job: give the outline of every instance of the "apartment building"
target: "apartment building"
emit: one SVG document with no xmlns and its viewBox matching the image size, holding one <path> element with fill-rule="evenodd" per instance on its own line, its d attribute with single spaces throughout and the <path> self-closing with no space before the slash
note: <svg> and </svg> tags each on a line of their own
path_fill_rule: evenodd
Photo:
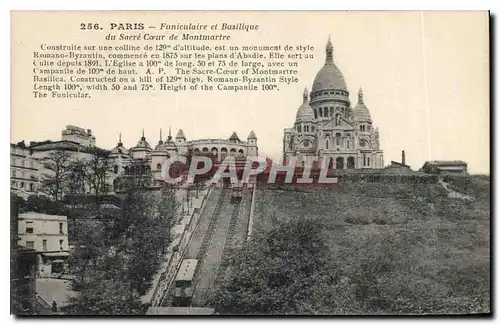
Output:
<svg viewBox="0 0 500 325">
<path fill-rule="evenodd" d="M 64 270 L 66 261 L 69 256 L 67 216 L 42 214 L 33 212 L 19 214 L 18 228 L 19 242 L 20 245 L 36 250 L 38 261 L 38 277 L 49 277 L 54 273 L 60 273 Z"/>
</svg>

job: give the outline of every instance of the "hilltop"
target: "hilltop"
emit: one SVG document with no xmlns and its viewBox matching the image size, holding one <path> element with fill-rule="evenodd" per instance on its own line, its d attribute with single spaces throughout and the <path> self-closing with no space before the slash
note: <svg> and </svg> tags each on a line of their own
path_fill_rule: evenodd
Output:
<svg viewBox="0 0 500 325">
<path fill-rule="evenodd" d="M 415 314 L 490 313 L 490 181 L 488 176 L 456 176 L 445 178 L 447 189 L 440 183 L 428 184 L 340 183 L 335 187 L 324 189 L 276 189 L 262 185 L 257 189 L 254 219 L 254 237 L 259 239 L 259 244 L 251 240 L 238 252 L 240 264 L 246 255 L 261 259 L 258 264 L 266 265 L 281 258 L 280 268 L 297 267 L 283 260 L 284 252 L 273 257 L 272 238 L 267 238 L 269 244 L 262 244 L 266 237 L 278 228 L 287 231 L 282 225 L 288 223 L 292 229 L 297 221 L 320 225 L 321 241 L 325 243 L 328 262 L 328 271 L 332 276 L 335 304 L 317 302 L 318 309 L 311 309 L 310 313 L 335 314 Z M 263 292 L 274 292 L 266 282 L 258 283 L 263 289 L 241 286 L 241 277 L 252 278 L 259 275 L 259 269 L 245 270 L 243 266 L 233 265 L 233 279 L 219 290 L 226 293 L 227 299 L 218 307 L 230 312 L 237 312 L 242 302 L 237 299 L 251 299 L 258 293 L 261 300 Z M 468 195 L 470 199 L 455 198 L 449 195 L 449 191 L 456 191 Z M 301 307 L 287 311 L 292 314 L 305 309 Z M 263 256 L 254 250 L 266 250 Z M 292 292 L 303 290 L 293 286 Z M 259 312 L 246 309 L 247 313 Z"/>
</svg>

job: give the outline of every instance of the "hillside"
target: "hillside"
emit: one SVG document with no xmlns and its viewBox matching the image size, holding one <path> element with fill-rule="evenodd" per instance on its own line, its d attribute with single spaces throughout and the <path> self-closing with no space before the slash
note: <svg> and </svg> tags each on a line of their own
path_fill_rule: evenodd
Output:
<svg viewBox="0 0 500 325">
<path fill-rule="evenodd" d="M 273 224 L 292 219 L 306 219 L 319 221 L 322 227 L 322 235 L 326 241 L 334 270 L 342 290 L 337 292 L 343 296 L 327 313 L 338 314 L 360 314 L 485 313 L 489 312 L 490 264 L 490 216 L 489 177 L 468 177 L 445 179 L 454 190 L 463 192 L 473 197 L 471 201 L 450 198 L 441 184 L 384 184 L 380 183 L 340 184 L 336 188 L 302 191 L 272 189 L 261 186 L 257 192 L 254 221 L 255 233 L 264 233 L 273 228 Z M 251 240 L 245 249 L 252 250 Z"/>
</svg>

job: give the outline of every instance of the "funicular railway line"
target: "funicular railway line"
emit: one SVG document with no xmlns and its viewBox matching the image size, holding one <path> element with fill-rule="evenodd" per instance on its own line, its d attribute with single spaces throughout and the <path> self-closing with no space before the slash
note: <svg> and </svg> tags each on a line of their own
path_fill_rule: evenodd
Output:
<svg viewBox="0 0 500 325">
<path fill-rule="evenodd" d="M 200 262 L 199 270 L 194 279 L 194 292 L 192 306 L 203 306 L 206 298 L 206 294 L 208 290 L 213 284 L 224 248 L 226 237 L 235 206 L 231 203 L 229 198 L 225 198 L 223 202 L 215 232 L 211 240 L 208 244 L 207 250 Z"/>
<path fill-rule="evenodd" d="M 186 259 L 197 259 L 204 243 L 208 240 L 207 236 L 209 232 L 210 225 L 214 223 L 214 219 L 218 217 L 226 193 L 224 189 L 214 189 L 208 200 L 209 201 L 197 226 L 187 247 L 186 252 L 183 258 Z M 162 306 L 168 306 L 171 304 L 174 297 L 174 292 L 175 282 L 162 300 Z M 198 265 L 195 272 L 199 271 L 199 265 Z M 193 277 L 197 277 L 196 272 Z"/>
<path fill-rule="evenodd" d="M 225 242 L 223 246 L 223 251 L 221 257 L 220 263 L 216 274 L 215 283 L 218 284 L 224 277 L 228 262 L 228 251 L 232 248 L 233 240 L 235 233 L 237 229 L 237 225 L 241 209 L 241 202 L 236 202 L 233 211 L 226 236 Z"/>
<path fill-rule="evenodd" d="M 233 190 L 226 188 L 214 188 L 213 194 L 209 197 L 199 222 L 192 236 L 182 260 L 193 259 L 198 261 L 189 285 L 185 291 L 185 295 L 191 295 L 191 301 L 184 300 L 184 306 L 200 307 L 204 306 L 210 290 L 228 275 L 228 251 L 233 247 L 240 246 L 246 239 L 246 234 L 248 227 L 249 212 L 251 203 L 251 191 L 245 188 L 239 198 L 235 200 Z M 170 289 L 164 299 L 164 306 L 172 305 L 174 301 L 178 301 L 175 284 Z"/>
<path fill-rule="evenodd" d="M 199 260 L 203 260 L 207 252 L 208 247 L 213 238 L 219 219 L 222 208 L 227 191 L 226 189 L 222 189 L 220 197 L 214 212 L 213 213 L 211 218 L 201 246 L 196 257 Z M 200 269 L 198 266 L 197 271 Z M 196 279 L 196 272 L 195 277 Z"/>
</svg>

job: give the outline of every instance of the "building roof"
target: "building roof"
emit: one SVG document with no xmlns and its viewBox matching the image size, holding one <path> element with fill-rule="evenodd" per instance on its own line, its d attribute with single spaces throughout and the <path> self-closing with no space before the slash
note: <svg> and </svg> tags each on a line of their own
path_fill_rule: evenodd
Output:
<svg viewBox="0 0 500 325">
<path fill-rule="evenodd" d="M 317 74 L 314 81 L 313 85 L 312 92 L 328 89 L 337 89 L 347 91 L 347 86 L 345 80 L 341 71 L 335 64 L 333 60 L 333 47 L 331 42 L 329 38 L 326 48 L 326 58 L 324 66 L 320 70 Z"/>
<path fill-rule="evenodd" d="M 237 135 L 236 132 L 233 132 L 229 139 L 229 140 L 234 141 L 241 141 Z"/>
<path fill-rule="evenodd" d="M 176 279 L 176 281 L 191 281 L 192 279 L 198 263 L 198 260 L 194 259 L 184 259 L 178 272 Z"/>
<path fill-rule="evenodd" d="M 410 166 L 402 163 L 400 162 L 395 161 L 391 161 L 391 166 L 401 167 L 401 166 L 410 168 Z"/>
<path fill-rule="evenodd" d="M 35 212 L 27 212 L 19 214 L 19 219 L 28 220 L 58 220 L 65 221 L 67 220 L 67 216 L 47 214 Z"/>
<path fill-rule="evenodd" d="M 256 135 L 254 131 L 255 130 L 251 130 L 247 138 L 248 139 L 257 139 Z"/>
<path fill-rule="evenodd" d="M 76 142 L 67 140 L 64 140 L 60 141 L 48 141 L 40 143 L 41 144 L 35 143 L 30 146 L 30 147 L 33 151 L 37 151 L 60 150 L 66 150 L 75 151 L 84 149 L 84 146 Z"/>
<path fill-rule="evenodd" d="M 434 160 L 432 161 L 426 161 L 425 165 L 426 164 L 439 165 L 466 165 L 468 164 L 464 161 L 456 160 Z"/>
</svg>

